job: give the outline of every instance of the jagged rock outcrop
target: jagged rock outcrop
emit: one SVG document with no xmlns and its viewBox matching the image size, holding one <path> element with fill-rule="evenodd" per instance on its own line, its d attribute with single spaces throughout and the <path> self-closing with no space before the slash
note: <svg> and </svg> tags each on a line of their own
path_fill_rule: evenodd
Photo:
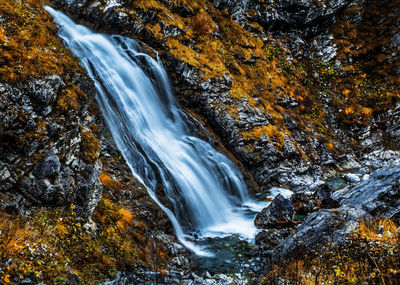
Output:
<svg viewBox="0 0 400 285">
<path fill-rule="evenodd" d="M 370 214 L 376 217 L 384 217 L 386 218 L 399 217 L 400 211 L 400 166 L 395 166 L 387 169 L 379 170 L 373 173 L 365 180 L 353 187 L 349 186 L 343 189 L 337 191 L 332 195 L 335 199 L 339 200 L 341 205 L 346 205 L 361 208 Z"/>
<path fill-rule="evenodd" d="M 293 218 L 295 211 L 292 203 L 289 199 L 285 199 L 281 194 L 278 194 L 272 202 L 268 206 L 258 213 L 255 219 L 255 225 L 260 228 L 276 227 L 283 226 L 290 224 L 293 220 Z"/>
<path fill-rule="evenodd" d="M 275 248 L 272 256 L 273 262 L 282 261 L 299 257 L 303 252 L 312 251 L 320 252 L 331 245 L 341 245 L 345 243 L 348 236 L 358 225 L 360 221 L 369 220 L 373 217 L 376 218 L 390 218 L 398 220 L 400 211 L 399 206 L 400 204 L 399 199 L 400 167 L 396 166 L 376 171 L 370 175 L 366 175 L 361 182 L 355 185 L 350 185 L 333 193 L 331 187 L 325 184 L 321 186 L 312 194 L 305 194 L 297 193 L 292 196 L 296 209 L 296 213 L 307 213 L 317 209 L 316 205 L 319 199 L 329 199 L 332 205 L 342 205 L 338 208 L 329 210 L 325 209 L 310 214 L 296 231 L 289 238 L 282 240 L 279 245 Z M 269 242 L 270 237 L 264 232 L 257 237 L 259 243 L 264 244 Z"/>
<path fill-rule="evenodd" d="M 90 216 L 101 197 L 102 187 L 99 178 L 102 167 L 100 161 L 85 162 L 80 149 L 82 125 L 90 123 L 83 120 L 87 114 L 87 106 L 93 101 L 94 87 L 89 78 L 81 74 L 70 74 L 74 83 L 83 87 L 81 91 L 87 96 L 75 114 L 71 113 L 67 115 L 62 114 L 56 102 L 67 90 L 67 85 L 61 77 L 54 75 L 48 76 L 42 80 L 35 80 L 15 86 L 8 84 L 0 84 L 1 102 L 1 121 L 0 136 L 2 140 L 2 151 L 1 158 L 4 174 L 2 179 L 5 183 L 3 191 L 8 195 L 22 195 L 27 201 L 20 200 L 22 209 L 28 207 L 32 204 L 61 205 L 73 203 L 80 207 L 82 214 L 86 218 Z"/>
<path fill-rule="evenodd" d="M 299 1 L 293 0 L 266 1 L 254 0 L 242 1 L 230 0 L 214 0 L 213 3 L 219 8 L 227 8 L 235 20 L 241 23 L 245 21 L 250 22 L 257 22 L 261 24 L 266 31 L 274 32 L 292 30 L 301 31 L 304 36 L 312 36 L 322 32 L 329 28 L 335 21 L 336 16 L 349 6 L 359 5 L 363 2 L 359 0 L 335 0 L 323 1 L 303 0 Z"/>
</svg>

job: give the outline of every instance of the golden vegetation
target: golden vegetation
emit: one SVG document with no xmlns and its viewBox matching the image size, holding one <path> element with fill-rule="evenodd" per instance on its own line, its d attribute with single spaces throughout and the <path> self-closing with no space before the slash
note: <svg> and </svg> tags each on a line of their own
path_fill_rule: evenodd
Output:
<svg viewBox="0 0 400 285">
<path fill-rule="evenodd" d="M 386 110 L 400 99 L 399 85 L 400 79 L 396 72 L 400 66 L 400 62 L 391 60 L 391 54 L 396 51 L 391 46 L 392 31 L 397 27 L 396 22 L 400 15 L 399 10 L 394 9 L 400 5 L 400 0 L 386 2 L 383 6 L 379 1 L 375 0 L 368 3 L 363 7 L 352 6 L 345 11 L 342 17 L 332 29 L 335 39 L 335 43 L 338 47 L 338 59 L 343 63 L 342 72 L 346 73 L 346 77 L 335 77 L 335 83 L 331 86 L 338 96 L 334 102 L 338 109 L 344 110 L 342 121 L 348 124 L 356 123 L 367 124 L 372 115 Z M 351 16 L 357 14 L 362 7 L 364 12 L 363 22 L 356 26 L 345 19 Z M 352 107 L 352 112 L 348 112 Z M 353 60 L 349 61 L 350 56 Z"/>
<path fill-rule="evenodd" d="M 83 93 L 79 88 L 74 85 L 70 85 L 69 88 L 62 90 L 57 100 L 57 106 L 59 111 L 67 115 L 70 111 L 71 112 L 77 111 L 80 105 L 79 103 L 79 99 L 87 99 L 86 94 Z"/>
<path fill-rule="evenodd" d="M 273 133 L 272 140 L 281 141 L 285 134 L 290 135 L 290 131 L 286 129 L 283 118 L 283 113 L 288 113 L 298 122 L 298 126 L 307 132 L 314 129 L 328 141 L 336 140 L 334 133 L 329 129 L 319 96 L 320 92 L 327 93 L 332 99 L 332 104 L 341 123 L 345 125 L 369 125 L 370 118 L 393 105 L 400 95 L 397 86 L 399 78 L 394 76 L 398 63 L 388 62 L 390 48 L 384 55 L 376 53 L 377 46 L 382 44 L 389 46 L 391 28 L 398 15 L 390 12 L 400 1 L 394 1 L 379 10 L 376 6 L 378 1 L 374 1 L 367 7 L 362 24 L 356 27 L 342 19 L 331 29 L 338 49 L 338 59 L 344 64 L 340 69 L 331 62 L 326 63 L 313 58 L 298 62 L 294 59 L 288 60 L 289 55 L 277 40 L 270 38 L 263 42 L 257 34 L 248 32 L 230 18 L 227 12 L 218 10 L 208 1 L 199 0 L 191 1 L 172 1 L 171 5 L 158 1 L 149 1 L 140 0 L 132 2 L 132 11 L 152 11 L 158 20 L 146 26 L 147 31 L 164 44 L 170 54 L 174 57 L 185 62 L 199 70 L 201 75 L 206 79 L 228 75 L 234 80 L 229 95 L 233 103 L 225 106 L 219 106 L 219 110 L 228 113 L 232 118 L 237 118 L 237 111 L 235 105 L 246 99 L 249 108 L 258 109 L 274 119 L 273 124 L 277 130 L 260 131 L 258 128 L 240 133 L 246 140 L 258 139 L 259 135 Z M 278 103 L 278 99 L 283 97 L 292 98 L 299 102 L 298 106 L 289 110 L 281 107 Z M 176 27 L 181 33 L 174 36 L 164 35 L 160 22 L 170 27 Z M 192 15 L 182 16 L 175 12 L 174 8 L 186 5 Z M 347 15 L 357 12 L 361 7 L 351 7 L 346 11 Z M 375 14 L 389 14 L 383 23 L 377 23 L 381 18 Z M 353 63 L 348 65 L 347 54 L 353 55 Z M 385 76 L 390 79 L 386 84 L 382 78 Z M 388 70 L 383 71 L 379 64 Z M 256 27 L 256 23 L 247 23 Z M 345 76 L 339 75 L 345 71 Z M 277 143 L 278 148 L 283 144 Z M 367 61 L 372 56 L 373 60 Z"/>
<path fill-rule="evenodd" d="M 93 134 L 90 130 L 86 131 L 82 131 L 81 134 L 81 153 L 83 160 L 87 163 L 92 164 L 98 159 L 100 152 L 100 142 Z"/>
<path fill-rule="evenodd" d="M 158 20 L 146 26 L 147 31 L 163 43 L 173 57 L 185 62 L 199 70 L 204 79 L 219 77 L 227 75 L 234 79 L 229 95 L 234 102 L 232 106 L 220 106 L 223 111 L 234 117 L 238 111 L 233 107 L 245 98 L 250 108 L 259 109 L 263 112 L 272 116 L 276 119 L 274 123 L 280 131 L 271 130 L 278 141 L 281 141 L 282 133 L 288 133 L 283 122 L 282 110 L 276 105 L 278 96 L 287 96 L 302 101 L 308 94 L 297 79 L 303 76 L 293 65 L 286 60 L 286 56 L 279 43 L 271 38 L 265 43 L 256 35 L 245 30 L 237 23 L 229 18 L 225 12 L 217 9 L 208 1 L 199 0 L 191 1 L 171 1 L 176 8 L 182 5 L 187 6 L 192 15 L 185 17 L 173 12 L 172 6 L 159 1 L 138 1 L 132 3 L 132 10 L 141 10 L 154 12 Z M 168 26 L 177 28 L 182 32 L 176 36 L 166 36 L 161 33 L 160 21 Z M 244 138 L 253 138 L 257 130 L 252 130 L 248 133 L 242 132 Z M 263 106 L 269 106 L 268 110 Z"/>
<path fill-rule="evenodd" d="M 262 280 L 262 284 L 277 284 L 278 280 L 283 278 L 294 284 L 386 284 L 395 284 L 400 278 L 400 230 L 396 224 L 391 219 L 378 219 L 370 223 L 365 222 L 360 225 L 347 240 L 344 246 L 329 245 L 322 253 L 310 253 L 288 264 L 280 266 L 275 266 L 271 272 Z"/>
<path fill-rule="evenodd" d="M 97 229 L 93 232 L 86 232 L 83 227 L 83 220 L 76 214 L 74 205 L 64 209 L 40 211 L 36 215 L 24 218 L 12 216 L 2 213 L 0 217 L 0 265 L 11 259 L 11 263 L 6 267 L 1 266 L 0 273 L 0 283 L 19 282 L 15 281 L 29 278 L 37 283 L 44 282 L 48 284 L 64 284 L 67 279 L 74 280 L 78 279 L 85 284 L 95 284 L 107 278 L 113 278 L 118 270 L 131 270 L 138 264 L 150 267 L 154 270 L 162 270 L 167 257 L 160 249 L 152 249 L 146 236 L 147 226 L 142 222 L 135 219 L 134 213 L 109 199 L 103 199 L 98 206 L 93 216 Z"/>
<path fill-rule="evenodd" d="M 249 131 L 245 132 L 242 133 L 243 138 L 246 140 L 256 140 L 262 137 L 263 136 L 265 136 L 269 141 L 274 142 L 281 148 L 283 146 L 285 135 L 286 134 L 279 130 L 277 126 L 270 124 L 266 126 L 256 127 Z"/>
<path fill-rule="evenodd" d="M 2 0 L 0 7 L 0 17 L 5 20 L 1 23 L 0 32 L 0 81 L 5 82 L 16 82 L 45 75 L 52 74 L 63 75 L 68 70 L 80 70 L 81 68 L 75 59 L 73 59 L 69 51 L 64 47 L 59 39 L 56 35 L 57 29 L 50 16 L 41 8 L 45 1 L 36 0 L 24 1 L 6 0 Z"/>
<path fill-rule="evenodd" d="M 119 190 L 123 189 L 124 185 L 121 183 L 110 177 L 107 173 L 105 169 L 103 169 L 101 173 L 99 178 L 104 187 L 111 190 Z"/>
</svg>

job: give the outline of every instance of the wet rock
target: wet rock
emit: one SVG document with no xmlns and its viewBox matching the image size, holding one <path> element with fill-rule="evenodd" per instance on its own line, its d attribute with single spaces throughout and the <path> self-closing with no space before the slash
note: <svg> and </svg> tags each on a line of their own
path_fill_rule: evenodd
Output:
<svg viewBox="0 0 400 285">
<path fill-rule="evenodd" d="M 348 182 L 353 183 L 357 183 L 361 181 L 360 177 L 357 175 L 353 173 L 348 173 L 344 175 L 344 177 Z"/>
<path fill-rule="evenodd" d="M 291 198 L 292 203 L 293 203 L 296 214 L 301 215 L 306 215 L 314 211 L 316 207 L 316 204 L 312 196 L 313 196 L 312 193 L 302 192 L 298 191 L 300 192 L 295 193 Z"/>
<path fill-rule="evenodd" d="M 349 206 L 341 206 L 340 208 L 332 210 L 321 210 L 310 215 L 307 218 L 293 235 L 281 242 L 275 249 L 273 255 L 273 260 L 276 262 L 295 258 L 307 251 L 318 251 L 322 250 L 324 246 L 327 246 L 331 243 L 338 244 L 342 244 L 347 236 L 357 227 L 362 220 L 368 220 L 371 218 L 369 214 L 362 209 Z"/>
<path fill-rule="evenodd" d="M 343 163 L 340 164 L 340 167 L 345 170 L 351 170 L 358 169 L 362 167 L 362 165 L 352 157 L 348 155 Z"/>
<path fill-rule="evenodd" d="M 325 209 L 336 208 L 340 206 L 338 202 L 336 200 L 332 198 L 332 194 L 333 194 L 335 189 L 329 184 L 325 183 L 325 184 L 319 186 L 315 191 L 313 196 L 313 200 L 314 200 L 317 207 L 320 208 Z"/>
<path fill-rule="evenodd" d="M 264 230 L 258 233 L 255 238 L 255 243 L 258 245 L 262 246 L 262 251 L 274 249 L 275 247 L 292 233 L 292 229 L 267 229 L 269 230 Z"/>
<path fill-rule="evenodd" d="M 400 213 L 400 166 L 397 166 L 376 171 L 370 175 L 369 179 L 361 182 L 353 187 L 349 187 L 336 191 L 333 195 L 335 199 L 339 200 L 341 205 L 347 205 L 361 208 L 371 214 L 371 215 L 385 217 L 392 217 Z"/>
<path fill-rule="evenodd" d="M 257 215 L 255 221 L 255 225 L 260 228 L 272 227 L 277 226 L 282 226 L 290 224 L 292 221 L 294 213 L 294 208 L 292 202 L 288 199 L 284 198 L 280 193 L 271 203 L 270 205 L 265 208 L 259 213 Z"/>
<path fill-rule="evenodd" d="M 298 191 L 290 198 L 293 204 L 297 215 L 307 215 L 312 212 L 316 211 L 320 209 L 326 209 L 339 207 L 340 205 L 332 196 L 334 189 L 330 184 L 324 183 L 308 189 L 302 191 Z"/>
<path fill-rule="evenodd" d="M 363 159 L 362 160 L 363 165 L 364 165 L 373 170 L 381 168 L 385 168 L 397 165 L 400 165 L 400 151 L 377 149 L 370 153 L 364 155 Z"/>
</svg>

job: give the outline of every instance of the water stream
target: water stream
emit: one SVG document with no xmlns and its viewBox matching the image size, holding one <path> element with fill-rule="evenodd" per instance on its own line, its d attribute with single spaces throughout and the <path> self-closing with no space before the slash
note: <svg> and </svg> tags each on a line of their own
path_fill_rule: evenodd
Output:
<svg viewBox="0 0 400 285">
<path fill-rule="evenodd" d="M 255 214 L 262 206 L 251 199 L 241 174 L 235 165 L 223 154 L 214 149 L 210 144 L 194 136 L 191 131 L 186 117 L 175 101 L 166 72 L 159 59 L 155 59 L 144 53 L 134 40 L 118 36 L 110 36 L 93 32 L 84 26 L 76 24 L 64 14 L 49 7 L 45 8 L 53 16 L 60 30 L 59 35 L 74 55 L 78 57 L 95 83 L 97 91 L 97 100 L 105 120 L 119 149 L 127 162 L 134 176 L 145 185 L 150 195 L 160 206 L 172 221 L 178 239 L 187 247 L 199 255 L 210 254 L 205 250 L 191 241 L 194 233 L 201 238 L 212 237 L 220 237 L 237 234 L 243 238 L 252 239 L 257 231 L 253 222 Z M 164 191 L 170 202 L 170 209 L 160 203 L 156 195 L 160 188 Z"/>
</svg>

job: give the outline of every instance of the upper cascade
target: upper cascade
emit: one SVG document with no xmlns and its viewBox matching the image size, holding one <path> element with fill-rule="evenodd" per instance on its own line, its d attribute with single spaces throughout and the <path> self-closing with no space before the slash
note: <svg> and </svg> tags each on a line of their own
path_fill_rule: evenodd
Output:
<svg viewBox="0 0 400 285">
<path fill-rule="evenodd" d="M 245 238 L 253 238 L 256 231 L 253 221 L 254 217 L 251 208 L 257 208 L 256 203 L 252 202 L 242 176 L 234 164 L 223 154 L 217 151 L 208 143 L 192 135 L 185 114 L 176 104 L 166 72 L 159 61 L 142 52 L 138 43 L 133 40 L 119 36 L 110 36 L 94 33 L 86 27 L 76 24 L 62 13 L 48 7 L 46 9 L 54 18 L 60 29 L 60 36 L 75 55 L 80 58 L 81 62 L 95 82 L 97 91 L 97 100 L 107 124 L 118 147 L 121 151 L 136 178 L 146 186 L 150 194 L 168 214 L 175 227 L 178 238 L 187 246 L 199 254 L 203 253 L 186 240 L 187 234 L 196 232 L 200 237 L 238 234 Z M 158 200 L 155 193 L 160 187 L 164 190 L 174 211 L 162 205 Z"/>
</svg>

